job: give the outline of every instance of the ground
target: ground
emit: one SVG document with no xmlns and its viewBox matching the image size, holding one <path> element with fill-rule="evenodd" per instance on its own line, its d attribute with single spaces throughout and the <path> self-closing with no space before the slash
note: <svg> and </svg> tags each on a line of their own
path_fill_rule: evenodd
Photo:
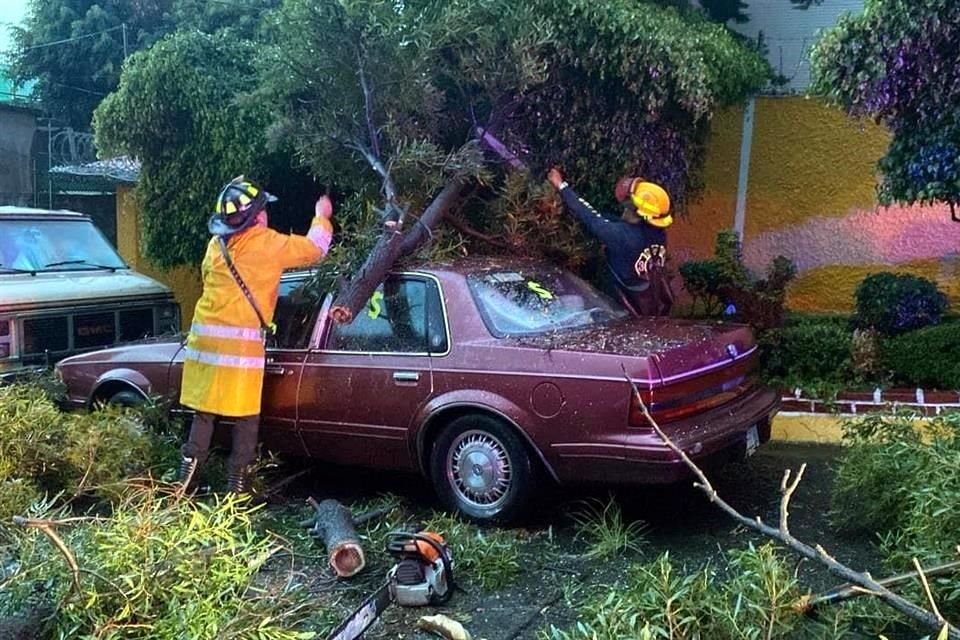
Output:
<svg viewBox="0 0 960 640">
<path fill-rule="evenodd" d="M 690 486 L 618 490 L 616 497 L 628 521 L 643 520 L 649 525 L 642 553 L 629 552 L 612 560 L 599 561 L 583 558 L 584 547 L 569 516 L 582 499 L 608 499 L 606 490 L 555 491 L 543 498 L 517 533 L 521 542 L 521 571 L 512 584 L 499 590 L 481 589 L 472 584 L 470 575 L 462 576 L 465 591 L 456 593 L 450 605 L 436 610 L 464 623 L 475 639 L 506 640 L 534 638 L 551 625 L 564 628 L 576 619 L 573 605 L 620 577 L 628 563 L 653 559 L 666 550 L 676 563 L 696 567 L 728 550 L 763 540 L 759 535 L 743 529 Z M 801 540 L 822 544 L 838 558 L 857 570 L 878 566 L 878 559 L 867 539 L 841 537 L 830 531 L 826 518 L 833 475 L 831 465 L 840 449 L 831 446 L 770 443 L 748 461 L 729 467 L 714 478 L 719 492 L 740 511 L 775 524 L 779 513 L 779 485 L 784 469 L 809 465 L 791 510 L 792 531 Z M 418 479 L 390 474 L 371 475 L 327 469 L 312 475 L 286 492 L 287 503 L 270 507 L 276 514 L 309 514 L 300 505 L 307 494 L 319 499 L 333 497 L 358 506 L 387 493 L 401 501 L 407 518 L 426 518 L 436 505 L 428 486 Z M 369 569 L 355 578 L 331 584 L 321 563 L 312 578 L 320 602 L 333 603 L 340 612 L 347 612 L 380 583 L 391 561 L 375 547 L 382 546 L 384 526 L 371 531 Z M 415 630 L 416 618 L 436 611 L 393 607 L 367 635 L 368 639 L 404 638 L 414 640 L 431 637 Z M 815 592 L 832 587 L 839 582 L 817 564 L 798 560 L 798 574 L 802 585 Z"/>
</svg>

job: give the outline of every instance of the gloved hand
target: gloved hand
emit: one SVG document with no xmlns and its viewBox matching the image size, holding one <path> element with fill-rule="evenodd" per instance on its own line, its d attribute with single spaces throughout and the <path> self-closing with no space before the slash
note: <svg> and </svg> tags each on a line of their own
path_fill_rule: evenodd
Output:
<svg viewBox="0 0 960 640">
<path fill-rule="evenodd" d="M 323 195 L 316 201 L 315 208 L 315 216 L 329 220 L 332 218 L 333 210 L 332 202 L 328 195 Z"/>
</svg>

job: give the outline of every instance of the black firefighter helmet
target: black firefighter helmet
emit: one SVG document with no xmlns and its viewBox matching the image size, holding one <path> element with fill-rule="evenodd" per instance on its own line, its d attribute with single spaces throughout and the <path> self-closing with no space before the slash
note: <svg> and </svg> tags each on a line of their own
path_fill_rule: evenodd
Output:
<svg viewBox="0 0 960 640">
<path fill-rule="evenodd" d="M 219 194 L 215 207 L 215 214 L 208 220 L 208 228 L 211 234 L 224 237 L 232 235 L 244 230 L 253 225 L 259 212 L 265 209 L 267 203 L 277 201 L 276 197 L 261 188 L 241 175 L 235 178 L 225 185 Z"/>
</svg>

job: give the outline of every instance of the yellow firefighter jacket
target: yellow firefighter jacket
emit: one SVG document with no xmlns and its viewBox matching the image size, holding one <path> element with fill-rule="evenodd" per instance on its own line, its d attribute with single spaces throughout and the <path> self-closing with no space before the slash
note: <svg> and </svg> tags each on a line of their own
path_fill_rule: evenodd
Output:
<svg viewBox="0 0 960 640">
<path fill-rule="evenodd" d="M 217 239 L 213 238 L 208 245 L 202 265 L 203 293 L 196 306 L 191 328 L 186 344 L 180 403 L 195 410 L 230 417 L 252 416 L 260 414 L 265 355 L 264 342 L 257 314 L 231 274 L 223 258 Z M 332 225 L 327 219 L 317 217 L 306 236 L 281 234 L 266 227 L 255 226 L 229 239 L 228 248 L 233 263 L 252 294 L 265 320 L 271 323 L 275 310 L 282 270 L 313 264 L 326 255 L 332 236 Z"/>
</svg>

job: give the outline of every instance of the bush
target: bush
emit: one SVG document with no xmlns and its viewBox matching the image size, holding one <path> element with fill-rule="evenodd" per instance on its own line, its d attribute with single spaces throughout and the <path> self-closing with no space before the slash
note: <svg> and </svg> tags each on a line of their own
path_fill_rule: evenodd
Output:
<svg viewBox="0 0 960 640">
<path fill-rule="evenodd" d="M 801 617 L 793 607 L 801 595 L 793 573 L 770 543 L 760 547 L 728 552 L 725 557 L 726 566 L 719 569 L 708 566 L 692 573 L 680 572 L 666 553 L 652 563 L 630 567 L 625 581 L 581 607 L 578 623 L 565 631 L 552 627 L 540 636 L 545 640 L 606 640 L 668 638 L 709 638 L 721 640 L 737 638 L 793 638 L 798 626 L 803 624 L 805 634 L 798 637 L 815 637 L 817 625 Z"/>
<path fill-rule="evenodd" d="M 761 330 L 782 326 L 783 321 L 786 287 L 796 274 L 795 264 L 783 256 L 778 256 L 769 264 L 765 277 L 759 278 L 749 272 L 742 260 L 742 249 L 739 236 L 733 230 L 724 230 L 717 234 L 715 249 L 715 258 L 707 261 L 688 262 L 680 267 L 680 272 L 684 275 L 685 285 L 696 301 L 701 299 L 708 308 L 712 301 L 717 300 L 719 308 L 731 304 L 735 307 L 737 317 Z"/>
<path fill-rule="evenodd" d="M 312 633 L 297 630 L 311 610 L 305 604 L 306 593 L 295 591 L 293 579 L 278 588 L 261 589 L 254 583 L 261 568 L 284 546 L 277 538 L 257 534 L 253 525 L 259 507 L 252 507 L 248 497 L 228 495 L 209 504 L 187 499 L 163 488 L 150 487 L 130 490 L 109 519 L 92 520 L 59 531 L 81 568 L 96 568 L 79 574 L 79 592 L 66 596 L 75 587 L 66 563 L 37 529 L 22 531 L 19 564 L 27 569 L 8 580 L 0 600 L 0 610 L 14 611 L 42 584 L 53 602 L 62 602 L 52 621 L 56 637 L 148 638 L 161 639 L 186 638 L 280 640 L 317 637 Z"/>
<path fill-rule="evenodd" d="M 884 335 L 891 336 L 932 325 L 938 324 L 948 305 L 946 296 L 929 280 L 917 276 L 884 272 L 870 275 L 859 284 L 856 290 L 856 312 L 852 321 L 858 328 L 873 329 Z"/>
<path fill-rule="evenodd" d="M 722 310 L 720 288 L 724 283 L 719 264 L 716 260 L 704 260 L 702 261 L 690 261 L 680 265 L 679 271 L 683 279 L 683 285 L 692 298 L 694 308 L 700 302 L 706 315 L 713 315 Z"/>
<path fill-rule="evenodd" d="M 147 468 L 156 453 L 152 437 L 136 413 L 111 407 L 88 413 L 61 413 L 44 388 L 31 384 L 14 384 L 0 387 L 0 482 L 6 490 L 0 500 L 0 521 L 23 511 L 24 505 L 39 499 L 43 493 L 54 494 L 65 492 L 71 495 L 93 491 L 109 496 L 129 474 L 141 472 Z"/>
<path fill-rule="evenodd" d="M 950 322 L 942 325 L 929 327 L 901 335 L 886 341 L 881 350 L 882 366 L 890 371 L 895 384 L 900 384 L 950 390 L 960 389 L 960 322 Z"/>
<path fill-rule="evenodd" d="M 844 322 L 830 319 L 807 320 L 779 329 L 767 332 L 761 338 L 760 343 L 766 378 L 774 382 L 788 386 L 797 386 L 807 389 L 848 383 L 853 375 L 851 359 L 852 337 Z"/>
<path fill-rule="evenodd" d="M 960 473 L 960 414 L 939 416 L 924 423 L 925 437 L 920 436 L 916 414 L 902 412 L 861 417 L 846 421 L 843 426 L 846 447 L 841 457 L 834 486 L 832 521 L 843 529 L 877 534 L 880 538 L 880 546 L 891 572 L 911 570 L 914 556 L 926 567 L 956 559 L 957 533 L 960 529 Z M 960 613 L 960 575 L 933 581 L 941 608 L 946 617 L 955 619 Z"/>
</svg>

